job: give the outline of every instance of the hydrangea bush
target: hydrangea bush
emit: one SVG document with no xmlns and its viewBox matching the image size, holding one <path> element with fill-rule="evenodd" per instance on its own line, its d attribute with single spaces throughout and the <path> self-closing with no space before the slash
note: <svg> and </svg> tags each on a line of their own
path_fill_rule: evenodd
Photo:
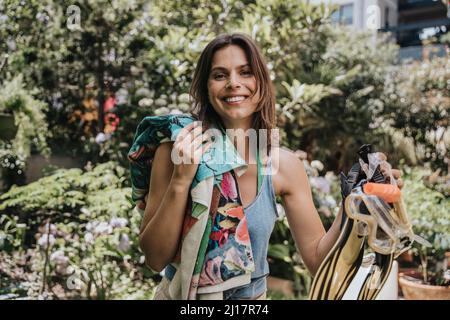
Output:
<svg viewBox="0 0 450 320">
<path fill-rule="evenodd" d="M 51 175 L 23 187 L 15 187 L 0 197 L 0 211 L 2 216 L 0 223 L 0 292 L 4 297 L 56 299 L 140 299 L 149 298 L 153 295 L 154 283 L 153 277 L 159 278 L 144 266 L 144 258 L 138 246 L 139 227 L 141 218 L 130 202 L 129 197 L 131 190 L 126 184 L 128 178 L 127 171 L 113 162 L 109 162 L 85 169 L 59 169 Z"/>
<path fill-rule="evenodd" d="M 446 252 L 450 252 L 450 198 L 439 192 L 428 188 L 424 180 L 430 173 L 430 169 L 417 169 L 405 168 L 405 186 L 402 191 L 405 201 L 405 205 L 412 222 L 414 232 L 420 236 L 426 239 L 432 244 L 432 248 L 428 248 L 415 243 L 412 251 L 417 261 L 422 272 L 424 282 L 433 284 L 444 285 L 450 285 L 450 276 L 445 256 Z"/>
</svg>

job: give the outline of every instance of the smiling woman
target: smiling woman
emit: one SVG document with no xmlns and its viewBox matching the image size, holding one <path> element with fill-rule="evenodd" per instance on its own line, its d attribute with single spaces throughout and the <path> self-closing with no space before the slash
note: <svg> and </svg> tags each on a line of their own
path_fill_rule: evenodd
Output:
<svg viewBox="0 0 450 320">
<path fill-rule="evenodd" d="M 211 103 L 215 111 L 227 125 L 237 120 L 244 121 L 252 121 L 251 115 L 255 112 L 259 101 L 259 92 L 256 91 L 256 80 L 251 70 L 251 68 L 246 62 L 245 52 L 238 46 L 231 45 L 218 51 L 215 55 L 212 64 L 211 76 L 208 80 L 208 91 Z"/>
<path fill-rule="evenodd" d="M 201 55 L 194 76 L 190 92 L 194 103 L 193 113 L 200 119 L 208 123 L 218 123 L 227 128 L 242 127 L 267 130 L 267 142 L 271 142 L 270 129 L 275 128 L 275 92 L 265 60 L 258 47 L 251 38 L 243 34 L 224 34 L 217 37 L 208 44 Z"/>
<path fill-rule="evenodd" d="M 140 244 L 149 267 L 158 271 L 164 270 L 164 277 L 155 294 L 155 299 L 265 299 L 269 269 L 267 260 L 268 244 L 277 216 L 276 197 L 280 195 L 294 240 L 306 266 L 314 274 L 340 235 L 341 210 L 330 229 L 325 231 L 313 202 L 312 193 L 304 166 L 293 152 L 280 148 L 272 143 L 272 131 L 275 127 L 275 92 L 265 61 L 256 43 L 247 35 L 236 33 L 219 35 L 209 43 L 201 54 L 194 74 L 190 94 L 194 103 L 193 115 L 146 117 L 139 125 L 129 157 L 132 162 L 133 199 L 144 213 L 140 235 Z M 244 136 L 245 148 L 238 148 L 236 141 L 230 138 L 229 131 L 238 132 L 258 131 L 256 149 L 249 137 Z M 224 138 L 213 143 L 203 131 L 212 128 L 217 129 Z M 214 162 L 222 152 L 238 154 L 238 158 L 225 163 Z M 173 155 L 181 155 L 184 161 L 174 161 Z M 392 171 L 394 177 L 399 178 L 399 171 Z M 262 150 L 261 135 L 266 141 Z"/>
</svg>

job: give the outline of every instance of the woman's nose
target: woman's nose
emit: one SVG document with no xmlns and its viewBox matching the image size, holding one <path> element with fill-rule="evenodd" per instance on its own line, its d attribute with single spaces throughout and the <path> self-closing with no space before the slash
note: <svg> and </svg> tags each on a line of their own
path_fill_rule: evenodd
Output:
<svg viewBox="0 0 450 320">
<path fill-rule="evenodd" d="M 227 87 L 230 88 L 239 88 L 241 85 L 238 78 L 236 74 L 232 73 L 229 78 L 227 83 Z"/>
</svg>

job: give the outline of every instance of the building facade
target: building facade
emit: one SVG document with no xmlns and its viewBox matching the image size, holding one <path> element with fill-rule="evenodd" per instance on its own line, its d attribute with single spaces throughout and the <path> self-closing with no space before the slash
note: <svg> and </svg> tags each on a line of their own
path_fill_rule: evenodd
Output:
<svg viewBox="0 0 450 320">
<path fill-rule="evenodd" d="M 439 38 L 450 30 L 450 0 L 309 0 L 309 3 L 315 4 L 324 3 L 330 3 L 336 6 L 337 10 L 332 14 L 332 22 L 350 26 L 358 30 L 373 30 L 379 32 L 390 32 L 400 47 L 400 59 L 421 59 L 425 56 L 445 54 L 446 47 L 439 43 Z M 434 44 L 424 47 L 425 44 L 433 39 Z"/>
<path fill-rule="evenodd" d="M 396 26 L 398 18 L 398 9 L 397 0 L 310 0 L 309 3 L 315 4 L 326 3 L 330 3 L 338 7 L 337 11 L 334 12 L 332 16 L 332 21 L 335 23 L 339 23 L 353 27 L 358 30 L 377 30 L 383 28 Z"/>
</svg>

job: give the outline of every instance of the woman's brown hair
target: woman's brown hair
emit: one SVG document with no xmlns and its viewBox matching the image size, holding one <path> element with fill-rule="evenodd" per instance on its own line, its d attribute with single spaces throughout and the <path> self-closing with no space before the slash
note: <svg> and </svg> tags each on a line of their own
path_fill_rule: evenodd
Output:
<svg viewBox="0 0 450 320">
<path fill-rule="evenodd" d="M 245 53 L 251 69 L 256 79 L 257 89 L 255 93 L 259 90 L 260 95 L 257 108 L 254 117 L 253 128 L 258 130 L 263 129 L 267 129 L 267 141 L 270 151 L 271 135 L 271 129 L 275 128 L 275 92 L 265 60 L 259 48 L 252 38 L 242 33 L 236 33 L 230 34 L 226 33 L 218 36 L 207 45 L 201 54 L 194 73 L 192 84 L 190 90 L 190 96 L 193 100 L 193 114 L 200 120 L 206 122 L 207 125 L 214 123 L 223 126 L 220 116 L 216 113 L 209 100 L 208 93 L 208 79 L 210 74 L 213 57 L 216 51 L 230 45 L 238 45 Z"/>
</svg>

